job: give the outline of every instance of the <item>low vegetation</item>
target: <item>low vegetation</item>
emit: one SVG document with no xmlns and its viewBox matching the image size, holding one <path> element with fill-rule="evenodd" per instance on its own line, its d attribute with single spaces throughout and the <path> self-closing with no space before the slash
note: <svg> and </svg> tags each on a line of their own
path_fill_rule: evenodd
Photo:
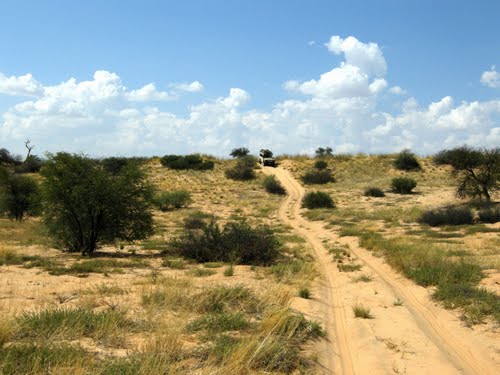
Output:
<svg viewBox="0 0 500 375">
<path fill-rule="evenodd" d="M 385 193 L 380 188 L 374 187 L 367 187 L 364 192 L 364 196 L 373 197 L 384 197 L 385 195 Z"/>
<path fill-rule="evenodd" d="M 255 168 L 257 161 L 255 157 L 251 156 L 243 156 L 245 157 L 238 158 L 235 165 L 232 167 L 227 169 L 225 172 L 226 177 L 230 179 L 244 181 L 255 179 L 256 175 L 255 172 Z"/>
<path fill-rule="evenodd" d="M 274 175 L 270 175 L 265 178 L 263 182 L 263 185 L 266 191 L 272 194 L 281 195 L 285 195 L 286 191 L 283 186 L 276 178 Z"/>
<path fill-rule="evenodd" d="M 408 177 L 397 177 L 392 179 L 391 184 L 391 189 L 394 193 L 401 194 L 411 194 L 413 189 L 417 186 L 417 182 L 413 179 Z"/>
<path fill-rule="evenodd" d="M 211 160 L 205 160 L 198 154 L 192 154 L 190 155 L 166 155 L 160 159 L 160 163 L 165 167 L 176 170 L 197 170 L 201 171 L 212 170 L 216 164 Z"/>
<path fill-rule="evenodd" d="M 253 228 L 248 223 L 244 222 L 229 223 L 222 228 L 217 222 L 212 222 L 198 231 L 193 231 L 187 230 L 180 236 L 173 239 L 170 243 L 170 252 L 201 262 L 230 262 L 234 264 L 242 264 L 269 265 L 275 261 L 280 254 L 281 246 L 279 242 L 269 227 L 263 226 Z"/>
<path fill-rule="evenodd" d="M 421 166 L 416 157 L 410 150 L 404 150 L 398 154 L 395 159 L 393 164 L 396 169 L 401 170 L 409 171 L 414 170 L 421 170 Z"/>
<path fill-rule="evenodd" d="M 315 169 L 305 173 L 305 174 L 301 176 L 301 178 L 304 184 L 326 184 L 331 182 L 335 182 L 335 179 L 331 170 L 325 169 Z"/>
<path fill-rule="evenodd" d="M 173 209 L 177 209 L 188 206 L 192 202 L 191 195 L 187 190 L 173 190 L 175 191 L 163 192 L 157 194 L 154 198 L 154 203 L 157 208 L 162 211 L 167 211 Z"/>
<path fill-rule="evenodd" d="M 426 224 L 432 226 L 455 225 L 473 224 L 473 216 L 472 212 L 470 208 L 465 206 L 460 207 L 448 206 L 441 208 L 426 211 L 422 215 L 419 220 L 420 223 Z"/>
<path fill-rule="evenodd" d="M 334 204 L 333 199 L 326 193 L 319 191 L 314 192 L 310 192 L 306 193 L 303 199 L 302 203 L 302 207 L 310 209 L 321 208 L 333 208 Z"/>
</svg>

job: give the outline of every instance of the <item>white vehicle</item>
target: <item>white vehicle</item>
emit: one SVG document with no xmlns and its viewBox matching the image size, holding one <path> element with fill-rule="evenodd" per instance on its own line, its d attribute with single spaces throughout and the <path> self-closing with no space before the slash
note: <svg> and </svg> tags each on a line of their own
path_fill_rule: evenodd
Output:
<svg viewBox="0 0 500 375">
<path fill-rule="evenodd" d="M 262 149 L 260 150 L 259 159 L 259 163 L 263 166 L 271 166 L 275 167 L 276 166 L 276 162 L 271 151 L 267 149 Z"/>
</svg>

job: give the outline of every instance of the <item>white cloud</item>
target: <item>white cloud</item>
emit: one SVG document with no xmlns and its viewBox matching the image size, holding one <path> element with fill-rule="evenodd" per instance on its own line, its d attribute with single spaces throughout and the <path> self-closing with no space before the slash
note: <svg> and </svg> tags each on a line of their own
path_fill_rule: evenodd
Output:
<svg viewBox="0 0 500 375">
<path fill-rule="evenodd" d="M 0 93 L 15 96 L 35 96 L 41 94 L 43 90 L 40 84 L 33 78 L 32 74 L 26 74 L 18 77 L 14 76 L 7 77 L 0 72 Z"/>
<path fill-rule="evenodd" d="M 492 66 L 490 71 L 486 71 L 482 73 L 481 80 L 479 81 L 485 85 L 492 88 L 500 88 L 500 73 L 497 72 L 495 66 Z"/>
<path fill-rule="evenodd" d="M 190 92 L 191 93 L 195 93 L 200 92 L 204 90 L 204 88 L 203 84 L 198 81 L 194 81 L 190 83 L 182 83 L 174 84 L 171 86 L 180 91 Z"/>
<path fill-rule="evenodd" d="M 376 43 L 370 43 L 366 44 L 359 41 L 354 37 L 350 36 L 343 40 L 339 35 L 335 35 L 330 38 L 329 43 L 326 43 L 328 50 L 336 54 L 341 54 L 342 52 L 345 56 L 345 63 L 351 65 L 359 67 L 363 73 L 370 75 L 381 76 L 385 75 L 387 69 L 387 65 L 384 57 L 379 47 Z"/>
<path fill-rule="evenodd" d="M 146 155 L 172 153 L 204 152 L 227 156 L 232 147 L 248 146 L 254 152 L 262 148 L 269 148 L 278 153 L 312 152 L 319 146 L 332 146 L 335 152 L 390 152 L 409 147 L 420 153 L 428 153 L 466 143 L 476 146 L 495 146 L 500 144 L 500 100 L 478 101 L 456 103 L 450 95 L 427 105 L 422 105 L 414 98 L 398 98 L 388 106 L 386 96 L 381 94 L 389 87 L 383 74 L 386 70 L 385 59 L 375 43 L 365 44 L 354 39 L 333 37 L 328 48 L 344 54 L 346 60 L 318 77 L 301 82 L 293 80 L 283 83 L 284 90 L 297 92 L 307 96 L 277 102 L 267 111 L 251 108 L 251 94 L 241 88 L 231 88 L 226 95 L 201 102 L 186 109 L 186 114 L 181 116 L 159 107 L 158 102 L 179 96 L 182 91 L 195 91 L 204 87 L 197 81 L 184 84 L 169 85 L 170 91 L 159 91 L 153 83 L 134 89 L 126 88 L 117 74 L 100 70 L 88 81 L 78 81 L 73 78 L 54 86 L 44 86 L 29 75 L 26 82 L 36 82 L 35 89 L 17 91 L 37 93 L 35 98 L 22 98 L 21 102 L 7 110 L 0 119 L 0 135 L 2 146 L 20 152 L 27 136 L 36 144 L 38 150 L 84 152 L 96 155 Z M 401 95 L 404 91 L 398 85 L 388 89 L 392 94 Z M 389 113 L 380 108 L 397 108 Z"/>
<path fill-rule="evenodd" d="M 142 102 L 157 101 L 167 101 L 176 99 L 176 96 L 167 92 L 157 91 L 155 84 L 150 83 L 137 90 L 133 90 L 127 94 L 128 99 L 132 101 Z"/>
<path fill-rule="evenodd" d="M 399 86 L 394 86 L 389 89 L 390 94 L 391 93 L 397 95 L 406 95 L 407 92 Z"/>
</svg>

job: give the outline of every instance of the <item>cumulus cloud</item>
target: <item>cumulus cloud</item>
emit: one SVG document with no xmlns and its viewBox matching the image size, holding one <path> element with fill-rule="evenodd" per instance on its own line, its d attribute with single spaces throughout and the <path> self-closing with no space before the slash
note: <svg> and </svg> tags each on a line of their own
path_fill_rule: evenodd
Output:
<svg viewBox="0 0 500 375">
<path fill-rule="evenodd" d="M 319 146 L 332 146 L 335 152 L 389 152 L 409 148 L 421 153 L 428 153 L 466 143 L 477 146 L 494 146 L 500 144 L 500 100 L 457 102 L 449 95 L 424 106 L 411 96 L 402 102 L 397 98 L 387 106 L 388 97 L 382 94 L 387 90 L 394 95 L 403 95 L 405 91 L 398 86 L 389 87 L 384 75 L 387 68 L 382 52 L 375 43 L 363 43 L 352 37 L 342 38 L 333 36 L 327 46 L 334 53 L 343 54 L 344 60 L 328 72 L 304 81 L 291 80 L 282 84 L 285 90 L 305 95 L 277 102 L 268 110 L 258 110 L 251 107 L 251 94 L 242 88 L 232 87 L 225 95 L 203 101 L 186 109 L 186 113 L 181 115 L 165 110 L 169 103 L 157 103 L 181 97 L 181 92 L 199 92 L 204 86 L 196 80 L 190 83 L 168 85 L 169 91 L 159 91 L 153 82 L 132 90 L 126 87 L 116 73 L 98 70 L 88 81 L 68 80 L 57 85 L 45 86 L 28 75 L 10 80 L 9 94 L 31 95 L 5 111 L 0 119 L 0 137 L 3 146 L 16 152 L 20 151 L 27 136 L 36 144 L 39 150 L 84 152 L 95 155 L 145 155 L 173 153 L 205 152 L 226 156 L 232 148 L 244 145 L 254 151 L 263 148 L 269 148 L 278 153 L 313 152 Z M 382 108 L 392 108 L 390 114 Z M 16 86 L 12 82 L 26 82 Z"/>
<path fill-rule="evenodd" d="M 174 84 L 171 86 L 180 91 L 190 92 L 191 93 L 195 93 L 200 92 L 204 90 L 204 86 L 198 81 L 194 81 L 190 83 L 182 83 Z"/>
<path fill-rule="evenodd" d="M 42 87 L 38 81 L 33 78 L 32 74 L 28 74 L 20 76 L 13 76 L 7 77 L 0 72 L 0 93 L 15 96 L 34 96 L 38 95 L 42 93 Z"/>
<path fill-rule="evenodd" d="M 379 47 L 376 43 L 363 43 L 354 37 L 350 36 L 344 39 L 337 35 L 333 35 L 326 45 L 329 51 L 336 54 L 340 54 L 343 53 L 345 57 L 345 64 L 356 66 L 360 68 L 362 72 L 369 75 L 382 76 L 386 73 L 387 65 L 384 57 Z"/>
<path fill-rule="evenodd" d="M 373 43 L 366 44 L 359 41 L 355 37 L 350 37 L 343 39 L 338 36 L 332 36 L 330 40 L 326 45 L 329 50 L 336 54 L 344 54 L 345 60 L 339 64 L 339 66 L 323 74 L 317 79 L 313 79 L 303 82 L 292 80 L 284 83 L 284 88 L 290 91 L 296 91 L 303 94 L 321 97 L 335 98 L 350 97 L 360 97 L 374 95 L 379 93 L 387 87 L 387 83 L 384 78 L 380 78 L 386 73 L 386 62 L 377 44 Z"/>
<path fill-rule="evenodd" d="M 481 83 L 489 87 L 494 88 L 500 88 L 500 73 L 497 72 L 495 66 L 492 66 L 490 71 L 486 71 L 482 73 L 481 79 Z"/>
<path fill-rule="evenodd" d="M 407 92 L 399 86 L 394 86 L 389 89 L 390 94 L 391 93 L 397 95 L 405 95 Z"/>
</svg>

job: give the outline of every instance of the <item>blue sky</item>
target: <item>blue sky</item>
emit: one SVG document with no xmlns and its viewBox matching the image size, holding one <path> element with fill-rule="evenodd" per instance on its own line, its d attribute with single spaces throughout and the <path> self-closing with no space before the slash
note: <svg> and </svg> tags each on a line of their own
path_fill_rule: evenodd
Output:
<svg viewBox="0 0 500 375">
<path fill-rule="evenodd" d="M 430 1 L 424 0 L 348 1 L 200 1 L 7 1 L 0 2 L 0 144 L 15 152 L 23 152 L 23 139 L 30 138 L 39 152 L 64 150 L 99 155 L 161 155 L 167 153 L 207 152 L 226 156 L 233 147 L 246 146 L 255 151 L 265 146 L 279 152 L 311 152 L 319 146 L 332 146 L 336 152 L 393 152 L 408 146 L 421 155 L 465 143 L 477 146 L 499 146 L 500 139 L 500 1 Z"/>
</svg>

